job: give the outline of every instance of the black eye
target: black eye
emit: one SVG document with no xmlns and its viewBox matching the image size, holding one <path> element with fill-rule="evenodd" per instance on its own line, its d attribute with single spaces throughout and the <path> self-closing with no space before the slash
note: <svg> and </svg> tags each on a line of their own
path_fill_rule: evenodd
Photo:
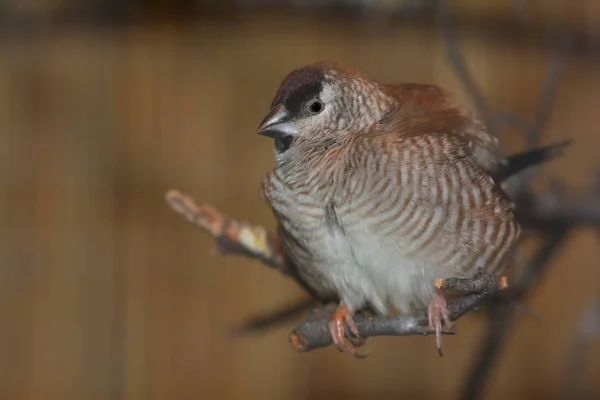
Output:
<svg viewBox="0 0 600 400">
<path fill-rule="evenodd" d="M 320 100 L 316 99 L 310 101 L 307 105 L 308 110 L 313 114 L 318 114 L 323 110 L 324 106 L 324 105 Z"/>
</svg>

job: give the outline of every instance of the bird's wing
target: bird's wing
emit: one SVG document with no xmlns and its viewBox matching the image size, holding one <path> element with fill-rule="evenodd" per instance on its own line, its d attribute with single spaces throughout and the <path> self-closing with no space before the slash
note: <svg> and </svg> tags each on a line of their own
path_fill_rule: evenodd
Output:
<svg viewBox="0 0 600 400">
<path fill-rule="evenodd" d="M 510 201 L 504 193 L 500 186 L 486 170 L 473 150 L 472 142 L 465 137 L 454 133 L 437 132 L 407 137 L 401 134 L 388 133 L 379 137 L 378 144 L 388 155 L 386 169 L 395 173 L 392 177 L 400 183 L 399 188 L 406 187 L 402 182 L 414 185 L 414 196 L 431 207 L 442 205 L 450 205 L 464 208 L 463 212 L 480 215 L 491 212 L 498 201 L 510 209 Z"/>
<path fill-rule="evenodd" d="M 440 273 L 448 276 L 471 275 L 479 266 L 493 273 L 502 261 L 504 256 L 520 235 L 512 210 L 512 204 L 500 187 L 481 166 L 468 140 L 459 135 L 440 133 L 408 137 L 400 135 L 382 135 L 379 147 L 386 152 L 386 173 L 379 179 L 390 180 L 390 184 L 381 184 L 377 187 L 390 188 L 388 193 L 371 193 L 380 203 L 379 220 L 385 222 L 374 230 L 385 237 L 394 238 L 405 247 L 405 255 L 409 257 L 426 258 L 428 262 L 440 268 Z"/>
<path fill-rule="evenodd" d="M 422 84 L 407 83 L 396 85 L 388 85 L 384 87 L 385 92 L 396 101 L 396 105 L 383 119 L 377 127 L 382 131 L 408 138 L 425 134 L 438 134 L 453 135 L 465 140 L 477 162 L 485 172 L 493 172 L 497 167 L 500 159 L 499 150 L 499 144 L 496 138 L 488 134 L 483 123 L 476 119 L 472 112 L 458 103 L 449 92 L 439 86 Z"/>
</svg>

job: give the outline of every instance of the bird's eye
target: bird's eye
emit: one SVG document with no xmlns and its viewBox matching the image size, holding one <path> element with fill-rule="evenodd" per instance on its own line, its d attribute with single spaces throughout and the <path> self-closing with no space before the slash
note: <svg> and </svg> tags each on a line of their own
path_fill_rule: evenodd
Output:
<svg viewBox="0 0 600 400">
<path fill-rule="evenodd" d="M 316 99 L 310 101 L 307 105 L 308 110 L 313 114 L 318 114 L 324 109 L 324 105 L 320 100 Z"/>
</svg>

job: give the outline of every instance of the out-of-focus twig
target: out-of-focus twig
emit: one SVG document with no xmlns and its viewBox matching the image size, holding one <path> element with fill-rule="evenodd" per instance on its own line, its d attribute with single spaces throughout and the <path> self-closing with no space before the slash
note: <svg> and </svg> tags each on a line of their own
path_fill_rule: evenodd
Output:
<svg viewBox="0 0 600 400">
<path fill-rule="evenodd" d="M 587 359 L 589 354 L 588 349 L 590 342 L 600 337 L 600 298 L 595 298 L 589 304 L 584 311 L 580 319 L 579 325 L 573 339 L 572 347 L 566 363 L 565 374 L 565 378 L 561 395 L 561 398 L 565 400 L 582 397 L 577 395 L 577 386 L 579 382 L 579 378 L 583 375 Z"/>
<path fill-rule="evenodd" d="M 571 193 L 554 194 L 550 191 L 536 196 L 530 195 L 522 199 L 517 203 L 520 207 L 517 213 L 520 220 L 527 228 L 539 231 L 546 229 L 549 225 L 560 224 L 568 224 L 586 227 L 595 227 L 600 226 L 600 192 L 588 191 L 579 194 Z"/>
<path fill-rule="evenodd" d="M 540 99 L 534 121 L 529 130 L 522 131 L 527 139 L 527 145 L 531 147 L 539 146 L 541 141 L 541 133 L 545 128 L 550 119 L 559 85 L 560 78 L 569 58 L 569 52 L 571 43 L 570 38 L 564 37 L 559 42 L 555 50 L 551 52 L 545 82 L 540 95 Z"/>
<path fill-rule="evenodd" d="M 506 297 L 499 297 L 495 298 L 489 314 L 490 321 L 487 332 L 480 346 L 478 354 L 473 364 L 463 387 L 461 399 L 470 400 L 482 398 L 488 376 L 500 353 L 514 322 L 515 310 L 520 301 L 538 282 L 546 271 L 550 260 L 561 246 L 570 230 L 569 226 L 557 226 L 549 234 L 519 281 L 511 291 L 511 295 Z"/>
<path fill-rule="evenodd" d="M 209 205 L 198 205 L 192 198 L 174 190 L 170 190 L 165 197 L 168 204 L 177 212 L 198 228 L 208 233 L 217 240 L 219 253 L 224 254 L 239 254 L 258 259 L 266 265 L 270 267 L 279 269 L 283 274 L 289 274 L 285 265 L 285 256 L 277 236 L 269 233 L 261 226 L 253 225 L 230 218 Z"/>
<path fill-rule="evenodd" d="M 462 83 L 465 90 L 473 102 L 479 118 L 481 118 L 491 135 L 498 136 L 495 122 L 492 118 L 485 98 L 478 86 L 469 70 L 461 48 L 460 42 L 452 24 L 445 0 L 437 0 L 436 22 L 439 30 L 445 42 L 447 56 L 457 76 Z"/>
<path fill-rule="evenodd" d="M 296 302 L 260 315 L 253 316 L 239 326 L 234 329 L 233 333 L 237 336 L 261 332 L 272 328 L 281 323 L 287 322 L 293 318 L 319 306 L 319 302 L 311 298 L 303 299 Z"/>
</svg>

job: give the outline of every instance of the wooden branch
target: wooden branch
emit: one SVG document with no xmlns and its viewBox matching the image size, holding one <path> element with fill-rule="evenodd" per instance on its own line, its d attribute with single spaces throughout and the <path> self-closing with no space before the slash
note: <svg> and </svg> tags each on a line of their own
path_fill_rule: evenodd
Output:
<svg viewBox="0 0 600 400">
<path fill-rule="evenodd" d="M 199 229 L 206 232 L 216 239 L 218 245 L 218 249 L 221 254 L 238 254 L 257 259 L 269 267 L 277 269 L 286 275 L 290 274 L 285 265 L 285 254 L 277 236 L 266 231 L 263 227 L 238 221 L 223 214 L 214 208 L 206 204 L 198 205 L 192 198 L 174 190 L 170 190 L 165 197 L 167 202 L 174 210 Z"/>
<path fill-rule="evenodd" d="M 473 291 L 473 293 L 460 297 L 448 303 L 448 310 L 450 318 L 453 322 L 468 312 L 476 309 L 486 300 L 507 286 L 505 277 L 496 277 L 487 273 L 480 269 L 473 278 L 459 279 L 455 278 L 444 280 L 439 279 L 435 282 L 435 286 L 444 290 Z M 385 316 L 370 316 L 366 313 L 359 313 L 353 318 L 362 339 L 375 336 L 391 336 L 424 335 L 435 334 L 435 331 L 428 327 L 428 320 L 426 310 L 418 310 L 411 314 L 393 317 Z M 330 304 L 325 308 L 315 311 L 303 322 L 296 327 L 289 336 L 289 340 L 292 347 L 299 351 L 305 351 L 328 346 L 332 344 L 332 338 L 328 328 L 328 324 L 337 306 L 336 304 Z M 352 334 L 346 329 L 346 337 L 353 338 Z"/>
</svg>

